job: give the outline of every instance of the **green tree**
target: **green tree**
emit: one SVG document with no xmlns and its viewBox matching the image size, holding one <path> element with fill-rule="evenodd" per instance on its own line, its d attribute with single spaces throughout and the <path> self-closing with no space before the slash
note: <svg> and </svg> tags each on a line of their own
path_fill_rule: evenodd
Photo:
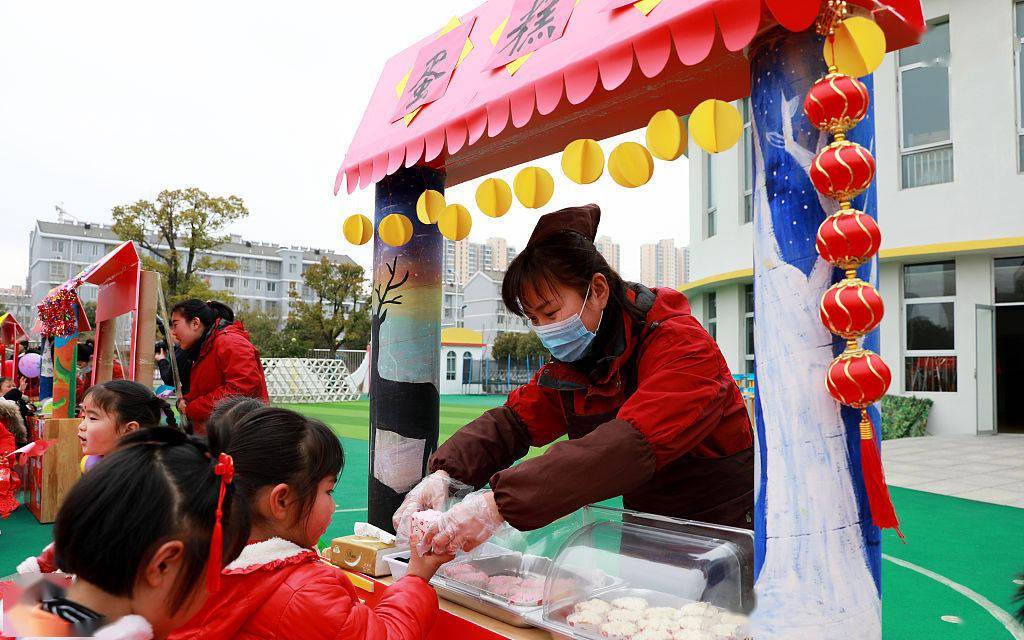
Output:
<svg viewBox="0 0 1024 640">
<path fill-rule="evenodd" d="M 284 329 L 280 328 L 281 322 L 279 317 L 258 311 L 244 311 L 237 314 L 237 319 L 243 322 L 248 333 L 253 343 L 259 350 L 262 357 L 305 357 L 312 346 L 292 328 L 286 325 Z"/>
<path fill-rule="evenodd" d="M 150 253 L 143 257 L 144 267 L 160 272 L 168 305 L 189 297 L 211 298 L 209 284 L 198 275 L 200 270 L 233 270 L 237 268 L 234 262 L 214 259 L 205 253 L 226 242 L 227 238 L 219 234 L 230 224 L 249 215 L 241 198 L 236 196 L 214 197 L 197 188 L 162 190 L 154 201 L 140 200 L 132 204 L 115 206 L 111 212 L 114 220 L 113 231 L 123 240 L 131 240 Z M 218 299 L 225 298 L 218 292 Z"/>
<path fill-rule="evenodd" d="M 313 293 L 313 300 L 308 302 L 295 290 L 290 293 L 292 300 L 291 310 L 286 328 L 295 331 L 296 336 L 310 343 L 315 348 L 328 349 L 332 357 L 343 342 L 337 338 L 344 333 L 346 341 L 350 332 L 362 331 L 364 336 L 368 333 L 368 323 L 365 292 L 363 288 L 364 270 L 358 265 L 352 264 L 332 263 L 324 256 L 318 264 L 310 266 L 303 275 L 304 289 Z"/>
<path fill-rule="evenodd" d="M 491 347 L 491 356 L 494 360 L 501 361 L 505 360 L 510 357 L 517 358 L 516 352 L 519 344 L 519 334 L 515 333 L 505 333 L 496 337 Z"/>
<path fill-rule="evenodd" d="M 521 359 L 532 358 L 530 359 L 541 358 L 545 358 L 550 354 L 543 345 L 536 333 L 532 331 L 524 334 L 517 334 L 518 338 L 516 348 L 513 357 Z"/>
</svg>

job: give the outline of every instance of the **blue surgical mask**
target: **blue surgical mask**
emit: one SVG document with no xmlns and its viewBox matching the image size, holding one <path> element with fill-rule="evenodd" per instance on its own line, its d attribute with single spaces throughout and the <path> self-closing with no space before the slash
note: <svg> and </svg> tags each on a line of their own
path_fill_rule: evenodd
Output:
<svg viewBox="0 0 1024 640">
<path fill-rule="evenodd" d="M 532 326 L 545 348 L 549 350 L 554 358 L 563 362 L 574 362 L 582 358 L 596 336 L 596 333 L 587 329 L 581 318 L 582 310 L 585 306 L 590 292 L 589 286 L 581 310 L 569 318 L 543 326 Z M 598 324 L 599 328 L 603 315 L 603 309 Z"/>
</svg>

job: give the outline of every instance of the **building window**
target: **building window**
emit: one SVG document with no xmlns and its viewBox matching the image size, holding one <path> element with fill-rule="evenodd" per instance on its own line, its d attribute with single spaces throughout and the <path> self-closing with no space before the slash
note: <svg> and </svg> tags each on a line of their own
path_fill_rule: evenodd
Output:
<svg viewBox="0 0 1024 640">
<path fill-rule="evenodd" d="M 902 188 L 910 188 L 953 181 L 953 150 L 950 131 L 949 74 L 950 45 L 948 20 L 930 25 L 920 44 L 900 51 L 898 55 L 899 65 L 898 89 L 900 98 Z"/>
<path fill-rule="evenodd" d="M 710 292 L 705 295 L 705 328 L 713 339 L 717 340 L 717 297 L 716 292 Z"/>
<path fill-rule="evenodd" d="M 242 288 L 247 290 L 250 286 L 250 281 L 247 279 L 243 279 L 242 282 Z"/>
<path fill-rule="evenodd" d="M 261 291 L 262 286 L 262 282 L 259 280 L 255 280 L 255 290 L 257 291 Z"/>
<path fill-rule="evenodd" d="M 51 240 L 51 251 L 59 253 L 63 253 L 65 249 L 64 241 L 60 240 Z"/>
<path fill-rule="evenodd" d="M 456 379 L 456 353 L 453 351 L 448 351 L 446 358 L 446 380 L 453 381 Z"/>
<path fill-rule="evenodd" d="M 750 114 L 750 97 L 742 99 L 743 135 L 742 140 L 743 144 L 741 152 L 743 157 L 744 185 L 743 224 L 752 222 L 753 216 L 753 151 L 752 124 Z"/>
<path fill-rule="evenodd" d="M 1024 257 L 1011 257 L 1009 258 L 998 258 L 994 260 L 995 283 L 995 304 L 1014 303 L 1024 303 Z"/>
<path fill-rule="evenodd" d="M 228 289 L 233 289 L 235 286 L 235 277 L 224 277 L 224 287 Z"/>
<path fill-rule="evenodd" d="M 61 262 L 49 262 L 49 273 L 51 278 L 68 278 L 68 264 Z"/>
<path fill-rule="evenodd" d="M 1021 50 L 1024 43 L 1024 1 L 1019 0 L 1015 5 L 1016 21 L 1016 32 L 1015 61 L 1017 72 L 1017 102 L 1018 120 L 1017 124 L 1018 148 L 1018 171 L 1024 171 L 1024 102 L 1021 92 L 1024 87 L 1024 67 L 1021 63 Z"/>
<path fill-rule="evenodd" d="M 463 367 L 462 376 L 462 384 L 470 384 L 472 380 L 472 356 L 471 352 L 467 351 L 463 353 L 462 362 Z"/>
<path fill-rule="evenodd" d="M 274 282 L 268 282 L 266 288 L 268 292 L 276 292 L 276 283 Z"/>
<path fill-rule="evenodd" d="M 92 247 L 92 256 L 96 256 L 100 255 L 100 252 L 102 248 L 102 244 L 93 244 Z"/>
<path fill-rule="evenodd" d="M 744 310 L 745 352 L 745 373 L 754 373 L 755 352 L 754 343 L 754 291 L 752 283 L 745 285 Z"/>
<path fill-rule="evenodd" d="M 956 274 L 954 261 L 904 266 L 904 315 L 906 324 L 905 337 L 905 390 L 911 392 L 957 392 L 957 360 L 955 348 L 955 319 Z"/>
<path fill-rule="evenodd" d="M 296 273 L 296 264 L 294 263 L 290 263 L 289 266 L 289 273 L 292 274 Z"/>
<path fill-rule="evenodd" d="M 717 209 L 714 194 L 714 186 L 712 172 L 713 155 L 709 153 L 705 153 L 704 171 L 705 223 L 705 238 L 711 238 L 717 234 Z"/>
</svg>

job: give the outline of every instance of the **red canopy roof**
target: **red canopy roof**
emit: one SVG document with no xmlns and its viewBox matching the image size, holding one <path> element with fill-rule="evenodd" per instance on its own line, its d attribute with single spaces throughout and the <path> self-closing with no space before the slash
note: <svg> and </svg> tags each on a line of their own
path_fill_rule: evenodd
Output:
<svg viewBox="0 0 1024 640">
<path fill-rule="evenodd" d="M 348 193 L 374 183 L 404 166 L 424 163 L 446 169 L 449 186 L 561 150 L 569 141 L 582 136 L 600 139 L 642 127 L 656 110 L 670 108 L 683 115 L 708 96 L 731 101 L 749 95 L 749 70 L 743 50 L 760 32 L 778 25 L 799 32 L 814 25 L 822 0 L 662 0 L 648 16 L 630 6 L 614 11 L 603 11 L 607 0 L 580 0 L 562 37 L 532 54 L 513 76 L 504 68 L 492 70 L 486 66 L 494 48 L 490 36 L 508 17 L 515 0 L 490 0 L 460 19 L 463 24 L 475 21 L 469 37 L 474 48 L 455 70 L 445 95 L 424 107 L 410 123 L 392 120 L 398 98 L 396 91 L 413 66 L 421 47 L 435 39 L 437 31 L 388 60 L 335 180 L 335 194 L 346 180 Z M 869 12 L 886 33 L 889 51 L 916 43 L 925 28 L 919 0 L 849 0 L 855 11 Z"/>
</svg>

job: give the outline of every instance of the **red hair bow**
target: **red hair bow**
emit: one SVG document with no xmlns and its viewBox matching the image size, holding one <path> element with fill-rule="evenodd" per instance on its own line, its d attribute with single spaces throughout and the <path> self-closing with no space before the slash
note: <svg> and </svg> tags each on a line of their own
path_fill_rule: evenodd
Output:
<svg viewBox="0 0 1024 640">
<path fill-rule="evenodd" d="M 223 510 L 223 501 L 225 496 L 227 485 L 233 481 L 234 471 L 234 465 L 232 457 L 225 453 L 220 453 L 214 469 L 214 474 L 220 477 L 220 483 L 216 510 L 214 527 L 211 538 L 207 569 L 207 589 L 210 594 L 219 591 L 222 564 L 223 530 L 222 524 Z"/>
</svg>

